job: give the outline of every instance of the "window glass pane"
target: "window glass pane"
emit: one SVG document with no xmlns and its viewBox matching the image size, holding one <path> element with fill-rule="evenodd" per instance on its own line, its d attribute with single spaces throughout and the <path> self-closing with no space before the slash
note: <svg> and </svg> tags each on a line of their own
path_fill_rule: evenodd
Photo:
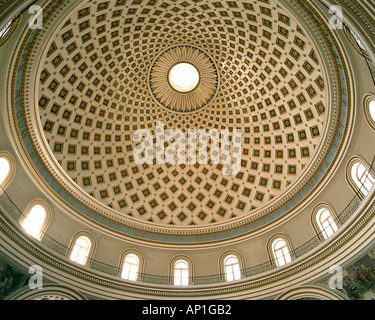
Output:
<svg viewBox="0 0 375 320">
<path fill-rule="evenodd" d="M 274 246 L 274 249 L 277 250 L 285 246 L 286 245 L 285 241 L 281 240 L 277 240 L 277 241 Z"/>
<path fill-rule="evenodd" d="M 126 263 L 124 263 L 122 273 L 122 278 L 127 279 L 128 279 L 128 276 L 130 272 L 130 265 Z"/>
<path fill-rule="evenodd" d="M 7 177 L 10 171 L 10 165 L 8 161 L 4 158 L 0 158 L 0 185 L 2 185 L 4 181 Z"/>
<path fill-rule="evenodd" d="M 176 263 L 175 268 L 178 269 L 188 269 L 188 267 L 187 263 L 183 261 L 180 261 Z"/>
<path fill-rule="evenodd" d="M 375 179 L 373 175 L 369 173 L 363 165 L 359 163 L 355 163 L 352 168 L 352 177 L 355 182 L 357 186 L 365 196 L 368 194 L 375 182 Z"/>
<path fill-rule="evenodd" d="M 231 257 L 226 260 L 226 265 L 228 265 L 237 264 L 238 262 L 238 261 L 235 257 Z"/>
<path fill-rule="evenodd" d="M 176 270 L 174 274 L 174 283 L 176 286 L 181 285 L 181 278 L 180 271 L 178 270 Z"/>
<path fill-rule="evenodd" d="M 227 267 L 225 268 L 226 272 L 226 280 L 229 281 L 233 281 L 234 279 L 234 275 L 231 267 Z"/>
<path fill-rule="evenodd" d="M 183 286 L 187 286 L 188 284 L 189 278 L 188 280 L 188 275 L 186 274 L 184 275 L 183 273 L 181 285 Z"/>
<path fill-rule="evenodd" d="M 357 177 L 356 177 L 361 184 L 364 182 L 366 171 L 364 166 L 360 164 L 357 167 Z"/>
<path fill-rule="evenodd" d="M 189 281 L 189 273 L 188 266 L 187 262 L 180 260 L 175 263 L 174 278 L 174 284 L 177 285 L 188 285 Z"/>
<path fill-rule="evenodd" d="M 230 256 L 225 259 L 225 270 L 226 280 L 228 281 L 239 280 L 241 277 L 240 268 L 238 259 L 234 256 Z"/>
<path fill-rule="evenodd" d="M 72 251 L 71 257 L 70 258 L 71 260 L 83 265 L 86 263 L 91 245 L 91 241 L 86 237 L 82 236 L 77 239 Z"/>
<path fill-rule="evenodd" d="M 291 259 L 287 245 L 285 241 L 281 239 L 278 239 L 274 241 L 273 246 L 273 252 L 276 262 L 278 266 L 282 266 L 291 261 Z"/>
<path fill-rule="evenodd" d="M 239 264 L 237 264 L 233 266 L 233 269 L 234 279 L 237 280 L 241 279 L 241 275 L 240 268 Z"/>
<path fill-rule="evenodd" d="M 318 212 L 320 212 L 320 222 L 322 222 L 326 220 L 330 217 L 330 212 L 328 210 L 324 209 Z"/>
<path fill-rule="evenodd" d="M 371 117 L 374 122 L 375 120 L 375 101 L 371 101 L 369 104 L 369 112 Z"/>
<path fill-rule="evenodd" d="M 331 217 L 328 219 L 329 223 L 334 231 L 337 231 L 338 229 L 338 228 L 332 217 Z"/>
<path fill-rule="evenodd" d="M 136 264 L 136 265 L 138 264 L 138 260 L 136 256 L 132 255 L 128 255 L 125 260 L 125 262 L 132 264 Z"/>
<path fill-rule="evenodd" d="M 122 274 L 122 278 L 129 280 L 136 281 L 138 277 L 139 261 L 138 257 L 137 256 L 133 254 L 128 254 L 130 255 L 127 255 L 124 261 L 123 269 Z"/>
<path fill-rule="evenodd" d="M 46 217 L 46 213 L 44 208 L 40 205 L 35 205 L 30 211 L 27 215 L 25 219 L 22 224 L 22 227 L 31 235 L 36 238 L 39 238 L 42 226 Z"/>
<path fill-rule="evenodd" d="M 289 255 L 289 250 L 285 247 L 284 246 L 282 253 L 283 251 L 283 256 L 286 263 L 289 263 L 291 260 L 290 253 Z"/>
<path fill-rule="evenodd" d="M 76 243 L 77 245 L 82 247 L 83 248 L 88 249 L 90 245 L 89 244 L 89 240 L 87 238 L 81 237 L 77 239 Z"/>
<path fill-rule="evenodd" d="M 329 210 L 325 209 L 322 209 L 318 211 L 317 216 L 317 220 L 320 230 L 322 233 L 325 239 L 326 239 L 332 236 L 338 229 L 336 224 Z"/>
<path fill-rule="evenodd" d="M 135 265 L 131 265 L 130 267 L 129 276 L 129 280 L 136 281 L 137 279 L 138 271 L 138 267 Z"/>
</svg>

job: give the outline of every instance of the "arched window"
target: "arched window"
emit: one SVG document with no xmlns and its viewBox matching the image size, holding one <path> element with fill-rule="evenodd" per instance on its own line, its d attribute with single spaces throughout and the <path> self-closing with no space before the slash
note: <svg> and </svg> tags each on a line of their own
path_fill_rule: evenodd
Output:
<svg viewBox="0 0 375 320">
<path fill-rule="evenodd" d="M 179 286 L 187 286 L 189 283 L 189 265 L 187 261 L 183 260 L 179 260 L 174 263 L 174 270 L 173 275 L 174 281 L 174 285 Z"/>
<path fill-rule="evenodd" d="M 128 280 L 135 281 L 138 279 L 138 275 L 140 264 L 140 260 L 137 255 L 133 254 L 128 254 L 125 258 L 124 260 L 121 277 L 124 279 Z"/>
<path fill-rule="evenodd" d="M 369 113 L 369 114 L 371 117 L 372 121 L 374 121 L 375 123 L 375 100 L 371 100 L 369 103 L 368 107 Z"/>
<path fill-rule="evenodd" d="M 25 219 L 23 220 L 21 224 L 24 229 L 31 235 L 35 238 L 40 240 L 42 236 L 43 230 L 43 226 L 44 226 L 47 219 L 47 212 L 44 206 L 40 204 L 35 204 L 28 212 L 26 215 Z"/>
<path fill-rule="evenodd" d="M 240 264 L 238 258 L 234 255 L 228 255 L 224 260 L 224 266 L 226 281 L 230 281 L 239 280 L 241 279 L 241 275 Z"/>
<path fill-rule="evenodd" d="M 5 189 L 12 179 L 14 175 L 15 171 L 15 169 L 14 162 L 12 157 L 8 152 L 2 151 L 0 154 L 0 195 L 3 189 Z"/>
<path fill-rule="evenodd" d="M 276 238 L 272 243 L 272 252 L 277 266 L 280 267 L 287 264 L 287 263 L 291 262 L 291 258 L 288 246 L 286 241 L 282 238 Z"/>
<path fill-rule="evenodd" d="M 351 168 L 351 177 L 353 180 L 356 186 L 364 196 L 367 196 L 375 182 L 375 178 L 374 177 L 368 170 L 363 163 L 357 161 L 355 162 L 354 162 Z"/>
<path fill-rule="evenodd" d="M 0 159 L 0 185 L 3 186 L 3 182 L 5 181 L 8 176 L 10 172 L 10 164 L 8 160 L 6 158 L 2 157 Z"/>
<path fill-rule="evenodd" d="M 367 94 L 364 96 L 363 103 L 363 109 L 365 117 L 368 123 L 373 130 L 375 130 L 375 95 L 371 94 Z"/>
<path fill-rule="evenodd" d="M 90 240 L 87 236 L 79 236 L 76 240 L 73 247 L 70 257 L 70 261 L 71 260 L 82 265 L 85 265 L 89 256 L 92 244 Z"/>
<path fill-rule="evenodd" d="M 323 208 L 319 209 L 316 215 L 316 221 L 319 227 L 319 228 L 323 235 L 325 239 L 327 239 L 333 235 L 338 229 L 338 228 L 330 211 L 326 208 Z"/>
</svg>

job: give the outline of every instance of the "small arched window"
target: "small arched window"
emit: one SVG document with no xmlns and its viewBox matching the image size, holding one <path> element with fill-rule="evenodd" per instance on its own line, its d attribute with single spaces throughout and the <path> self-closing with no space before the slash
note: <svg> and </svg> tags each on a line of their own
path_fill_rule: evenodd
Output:
<svg viewBox="0 0 375 320">
<path fill-rule="evenodd" d="M 174 277 L 174 285 L 179 286 L 187 286 L 189 283 L 189 265 L 187 261 L 183 260 L 179 260 L 174 263 L 174 271 L 173 275 Z"/>
<path fill-rule="evenodd" d="M 234 255 L 228 255 L 224 260 L 224 266 L 226 281 L 230 281 L 239 280 L 241 279 L 241 275 L 240 264 L 238 258 Z"/>
<path fill-rule="evenodd" d="M 90 250 L 92 245 L 91 241 L 88 237 L 84 236 L 79 236 L 76 240 L 72 249 L 71 255 L 70 256 L 70 260 L 71 260 L 82 265 L 85 265 L 89 256 Z"/>
<path fill-rule="evenodd" d="M 40 240 L 42 236 L 47 219 L 47 213 L 46 209 L 43 205 L 39 204 L 36 204 L 32 206 L 32 207 L 28 212 L 25 217 L 21 224 L 24 229 L 24 230 L 37 239 Z"/>
<path fill-rule="evenodd" d="M 338 228 L 330 211 L 326 208 L 322 208 L 320 209 L 319 209 L 316 215 L 316 220 L 320 230 L 323 235 L 325 239 L 327 239 L 333 235 L 338 229 Z"/>
<path fill-rule="evenodd" d="M 371 117 L 372 121 L 374 121 L 375 123 L 375 100 L 371 100 L 369 103 L 368 110 L 369 110 L 369 114 Z"/>
<path fill-rule="evenodd" d="M 0 184 L 3 188 L 3 184 L 8 176 L 9 176 L 10 170 L 10 164 L 8 160 L 6 158 L 2 157 L 0 159 Z"/>
<path fill-rule="evenodd" d="M 1 151 L 0 154 L 0 194 L 2 193 L 2 189 L 3 191 L 8 185 L 14 176 L 15 172 L 15 167 L 14 162 L 12 157 L 9 153 L 5 151 Z"/>
<path fill-rule="evenodd" d="M 358 161 L 354 162 L 351 168 L 351 177 L 359 191 L 365 196 L 367 196 L 373 186 L 375 182 L 375 178 L 374 177 L 365 166 L 364 164 Z"/>
<path fill-rule="evenodd" d="M 140 261 L 137 255 L 133 254 L 128 254 L 125 258 L 124 260 L 121 277 L 124 279 L 128 280 L 135 281 L 138 279 L 138 274 L 140 265 Z"/>
<path fill-rule="evenodd" d="M 281 238 L 278 238 L 272 242 L 272 252 L 277 266 L 280 267 L 287 264 L 291 262 L 291 258 L 288 246 L 285 240 Z"/>
<path fill-rule="evenodd" d="M 364 96 L 363 103 L 363 109 L 365 117 L 368 123 L 373 130 L 375 130 L 375 95 L 371 94 L 368 94 Z"/>
</svg>

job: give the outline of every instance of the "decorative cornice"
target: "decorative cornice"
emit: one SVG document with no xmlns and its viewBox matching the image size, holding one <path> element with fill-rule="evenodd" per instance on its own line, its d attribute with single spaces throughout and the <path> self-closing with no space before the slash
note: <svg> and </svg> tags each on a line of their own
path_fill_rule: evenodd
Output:
<svg viewBox="0 0 375 320">
<path fill-rule="evenodd" d="M 31 261 L 43 267 L 47 271 L 43 272 L 49 280 L 68 284 L 80 292 L 108 299 L 120 299 L 141 296 L 146 299 L 153 297 L 168 298 L 172 297 L 177 298 L 207 297 L 211 299 L 244 297 L 254 299 L 263 299 L 286 291 L 290 287 L 300 286 L 327 273 L 327 265 L 344 265 L 348 258 L 348 253 L 357 252 L 373 241 L 373 233 L 375 229 L 375 200 L 373 191 L 371 196 L 367 198 L 344 226 L 332 237 L 305 255 L 297 258 L 287 265 L 255 276 L 231 283 L 219 283 L 215 284 L 190 286 L 185 289 L 169 285 L 149 284 L 138 282 L 133 283 L 122 281 L 116 277 L 106 275 L 90 268 L 76 265 L 45 247 L 39 242 L 27 236 L 12 219 L 7 219 L 6 214 L 3 210 L 0 219 L 0 237 L 2 241 L 5 253 L 11 258 L 27 268 L 27 262 Z M 84 289 L 80 286 L 85 282 Z M 103 295 L 98 294 L 103 291 Z"/>
</svg>

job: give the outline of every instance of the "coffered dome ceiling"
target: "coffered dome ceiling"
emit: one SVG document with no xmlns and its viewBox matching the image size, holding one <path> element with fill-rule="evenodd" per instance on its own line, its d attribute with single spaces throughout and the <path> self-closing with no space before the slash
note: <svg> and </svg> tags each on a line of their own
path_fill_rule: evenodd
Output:
<svg viewBox="0 0 375 320">
<path fill-rule="evenodd" d="M 247 216 L 272 205 L 276 208 L 293 188 L 302 188 L 307 174 L 311 177 L 328 150 L 327 132 L 336 126 L 335 119 L 330 119 L 330 96 L 326 70 L 309 33 L 289 11 L 279 5 L 279 1 L 131 1 L 120 0 L 116 1 L 92 1 L 80 6 L 65 21 L 51 41 L 40 64 L 40 81 L 38 89 L 39 115 L 45 138 L 57 161 L 74 182 L 88 194 L 121 214 L 157 224 L 188 226 L 223 222 Z M 133 155 L 137 143 L 132 140 L 137 129 L 150 129 L 155 135 L 156 121 L 164 121 L 165 130 L 180 129 L 186 134 L 189 129 L 242 130 L 241 172 L 234 176 L 223 175 L 221 164 L 170 165 L 166 164 L 136 165 Z M 176 56 L 171 60 L 166 49 L 182 46 L 197 62 L 197 69 L 208 74 L 208 85 L 202 89 L 201 83 L 193 92 L 179 94 L 168 100 L 168 95 L 160 87 L 172 91 L 167 80 L 167 66 L 178 62 Z M 152 68 L 159 56 L 169 62 Z M 190 102 L 200 98 L 199 103 Z"/>
</svg>

